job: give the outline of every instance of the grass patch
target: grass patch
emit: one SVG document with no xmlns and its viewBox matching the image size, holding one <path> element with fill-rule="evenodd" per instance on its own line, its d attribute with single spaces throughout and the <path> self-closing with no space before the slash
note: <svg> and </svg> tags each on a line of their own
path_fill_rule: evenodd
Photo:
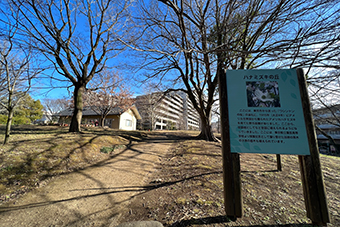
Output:
<svg viewBox="0 0 340 227">
<path fill-rule="evenodd" d="M 112 153 L 114 151 L 114 147 L 102 147 L 100 150 L 100 152 L 108 154 L 108 153 Z"/>
</svg>

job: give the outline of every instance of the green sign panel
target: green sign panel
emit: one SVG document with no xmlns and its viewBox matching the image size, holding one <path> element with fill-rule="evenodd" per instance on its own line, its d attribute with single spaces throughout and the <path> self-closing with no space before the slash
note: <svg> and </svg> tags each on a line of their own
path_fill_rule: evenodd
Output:
<svg viewBox="0 0 340 227">
<path fill-rule="evenodd" d="M 288 70 L 231 70 L 227 71 L 227 85 L 229 112 L 230 138 L 231 152 L 236 153 L 260 153 L 310 155 L 310 153 L 299 87 L 296 70 L 291 68 Z"/>
</svg>

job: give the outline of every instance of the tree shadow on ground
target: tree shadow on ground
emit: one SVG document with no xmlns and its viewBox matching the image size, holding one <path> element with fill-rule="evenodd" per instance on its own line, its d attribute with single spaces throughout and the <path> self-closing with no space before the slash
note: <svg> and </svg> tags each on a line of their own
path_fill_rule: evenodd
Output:
<svg viewBox="0 0 340 227">
<path fill-rule="evenodd" d="M 219 216 L 211 217 L 197 218 L 193 218 L 186 220 L 182 220 L 178 222 L 176 222 L 168 226 L 175 227 L 183 227 L 195 225 L 203 225 L 220 224 L 224 224 L 232 222 L 233 221 L 226 216 L 221 215 Z M 235 227 L 312 227 L 315 225 L 309 224 L 278 224 L 276 225 L 240 225 Z"/>
<path fill-rule="evenodd" d="M 13 126 L 12 130 L 12 134 L 24 135 L 12 141 L 7 145 L 6 152 L 0 155 L 1 165 L 1 174 L 12 177 L 0 180 L 0 184 L 16 187 L 14 184 L 18 184 L 18 190 L 23 193 L 35 185 L 39 185 L 39 181 L 42 181 L 56 175 L 63 175 L 93 166 L 98 166 L 103 164 L 110 159 L 113 159 L 129 149 L 139 152 L 133 149 L 135 142 L 174 142 L 178 140 L 184 140 L 193 137 L 187 136 L 182 136 L 186 133 L 169 133 L 134 131 L 128 131 L 98 128 L 84 128 L 80 134 L 68 133 L 66 127 L 52 126 L 39 126 L 23 125 L 21 126 Z M 121 143 L 113 144 L 115 152 L 101 161 L 92 160 L 92 155 L 87 155 L 86 150 L 90 150 L 97 146 L 101 146 L 96 141 L 100 141 L 101 136 L 118 137 L 125 138 L 127 142 L 122 142 L 126 149 L 117 152 L 116 149 Z M 70 161 L 76 152 L 82 164 L 76 165 Z M 74 139 L 74 144 L 66 147 L 62 144 L 67 142 L 63 139 L 69 139 L 77 136 L 78 139 Z M 15 159 L 6 159 L 9 163 L 3 162 L 8 155 L 14 155 Z M 38 134 L 45 134 L 49 136 L 45 136 L 34 137 Z M 0 126 L 0 133 L 4 130 L 4 126 Z M 89 141 L 81 142 L 89 137 Z M 21 186 L 29 186 L 23 190 Z M 30 181 L 32 184 L 27 185 Z M 26 153 L 25 149 L 29 149 Z"/>
<path fill-rule="evenodd" d="M 8 206 L 0 207 L 0 214 L 15 210 L 20 210 L 37 207 L 66 202 L 87 198 L 95 197 L 105 195 L 120 193 L 133 192 L 137 192 L 137 194 L 133 196 L 126 200 L 122 201 L 123 202 L 127 201 L 139 195 L 142 195 L 149 191 L 164 187 L 170 186 L 178 183 L 208 175 L 216 174 L 220 174 L 223 172 L 219 171 L 217 172 L 210 172 L 202 174 L 196 175 L 182 179 L 174 181 L 159 183 L 153 183 L 152 181 L 150 185 L 140 186 L 129 186 L 121 187 L 89 188 L 85 189 L 73 190 L 71 191 L 90 191 L 97 190 L 103 192 L 96 193 L 89 195 L 80 196 L 68 198 L 69 199 L 53 200 L 47 201 L 45 202 L 33 203 L 20 206 Z"/>
<path fill-rule="evenodd" d="M 68 130 L 66 127 L 54 126 L 46 126 L 28 125 L 13 125 L 12 124 L 10 133 L 11 135 L 20 134 L 48 134 L 52 133 L 59 134 L 63 134 L 68 132 Z M 5 125 L 0 125 L 0 131 L 3 132 L 5 131 Z"/>
<path fill-rule="evenodd" d="M 77 134 L 59 133 L 59 131 L 47 133 L 39 133 L 42 134 L 49 134 L 49 136 L 35 137 L 36 131 L 34 131 L 35 127 L 20 127 L 21 130 L 26 129 L 33 129 L 29 131 L 17 131 L 18 134 L 25 134 L 22 137 L 10 142 L 0 155 L 0 186 L 0 204 L 27 192 L 45 182 L 54 176 L 60 176 L 79 171 L 94 166 L 98 166 L 117 157 L 133 147 L 132 142 L 139 139 L 133 139 L 133 133 L 122 132 L 121 134 L 125 134 L 128 139 L 122 142 L 114 133 L 108 132 L 98 134 L 92 133 L 81 133 Z M 97 149 L 103 146 L 113 146 L 114 153 L 104 154 Z M 108 144 L 104 144 L 101 138 L 115 138 Z M 24 136 L 31 133 L 34 136 Z"/>
</svg>

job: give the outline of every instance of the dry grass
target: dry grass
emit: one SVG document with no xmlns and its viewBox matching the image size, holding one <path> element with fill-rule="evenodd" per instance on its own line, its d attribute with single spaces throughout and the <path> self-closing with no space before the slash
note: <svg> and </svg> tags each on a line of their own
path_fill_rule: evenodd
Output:
<svg viewBox="0 0 340 227">
<path fill-rule="evenodd" d="M 193 131 L 188 138 L 187 132 L 174 131 L 170 132 L 128 132 L 96 128 L 84 129 L 81 134 L 67 133 L 68 128 L 44 126 L 40 127 L 26 126 L 28 127 L 14 127 L 9 144 L 0 146 L 0 202 L 8 200 L 33 188 L 44 184 L 50 177 L 75 171 L 100 163 L 112 157 L 110 153 L 99 152 L 104 147 L 116 147 L 117 149 L 123 145 L 127 145 L 133 141 L 140 141 L 146 138 L 151 139 L 173 139 L 187 138 L 175 143 L 173 148 L 169 155 L 162 160 L 158 170 L 154 173 L 146 183 L 155 186 L 136 196 L 130 207 L 130 212 L 123 217 L 121 221 L 144 220 L 154 219 L 160 221 L 167 226 L 192 226 L 199 225 L 222 226 L 311 226 L 306 214 L 302 192 L 301 180 L 297 157 L 286 155 L 282 156 L 283 172 L 277 172 L 275 155 L 247 154 L 241 154 L 241 171 L 244 216 L 233 223 L 227 219 L 224 212 L 221 147 L 219 143 L 208 142 L 189 139 L 198 133 Z M 331 220 L 329 227 L 335 227 L 340 226 L 340 158 L 336 157 L 321 155 L 321 160 L 324 176 Z M 0 126 L 1 141 L 4 127 Z"/>
<path fill-rule="evenodd" d="M 276 171 L 276 155 L 246 154 L 241 154 L 241 171 L 243 206 L 243 217 L 234 222 L 225 217 L 224 208 L 222 173 L 222 160 L 220 144 L 209 142 L 193 140 L 186 140 L 177 144 L 169 156 L 163 159 L 158 171 L 148 180 L 149 184 L 156 181 L 161 183 L 153 189 L 137 196 L 131 204 L 130 211 L 121 221 L 148 220 L 157 220 L 168 226 L 268 226 L 280 226 L 285 227 L 294 226 L 303 227 L 312 226 L 310 221 L 306 216 L 299 165 L 297 156 L 287 155 L 282 155 L 283 172 Z M 331 222 L 328 227 L 340 227 L 340 158 L 321 155 L 321 160 L 324 176 L 328 200 Z"/>
<path fill-rule="evenodd" d="M 20 194 L 22 194 L 33 188 L 44 184 L 50 177 L 82 169 L 108 159 L 112 153 L 106 153 L 100 152 L 101 148 L 106 147 L 120 148 L 120 145 L 125 145 L 134 140 L 141 140 L 144 134 L 137 132 L 126 132 L 114 130 L 96 128 L 84 129 L 82 133 L 68 133 L 68 128 L 53 126 L 18 126 L 13 128 L 9 144 L 0 146 L 0 203 L 16 197 Z M 0 126 L 0 140 L 3 142 L 4 126 Z"/>
</svg>

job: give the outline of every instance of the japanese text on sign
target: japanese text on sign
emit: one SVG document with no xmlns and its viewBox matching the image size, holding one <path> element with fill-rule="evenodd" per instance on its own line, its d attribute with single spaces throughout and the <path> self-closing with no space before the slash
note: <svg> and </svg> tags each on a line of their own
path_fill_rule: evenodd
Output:
<svg viewBox="0 0 340 227">
<path fill-rule="evenodd" d="M 239 139 L 237 140 L 240 142 L 246 142 L 269 143 L 284 143 L 288 139 L 299 139 L 299 135 L 297 128 L 295 124 L 296 119 L 294 114 L 295 110 L 275 109 L 240 109 L 237 115 L 237 130 Z"/>
</svg>

